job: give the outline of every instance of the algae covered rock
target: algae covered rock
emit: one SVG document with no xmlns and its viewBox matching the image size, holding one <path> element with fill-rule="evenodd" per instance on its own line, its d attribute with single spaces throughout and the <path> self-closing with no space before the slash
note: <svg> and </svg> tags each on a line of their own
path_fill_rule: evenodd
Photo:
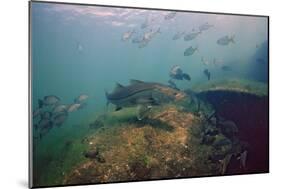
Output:
<svg viewBox="0 0 281 189">
<path fill-rule="evenodd" d="M 208 158 L 221 149 L 216 149 L 211 145 L 201 144 L 201 134 L 204 122 L 197 116 L 189 112 L 181 111 L 177 106 L 167 105 L 152 112 L 148 119 L 141 121 L 123 121 L 114 126 L 105 126 L 105 129 L 96 132 L 91 136 L 87 147 L 89 152 L 95 152 L 94 155 L 97 154 L 95 150 L 98 149 L 98 153 L 105 161 L 99 162 L 96 157 L 87 160 L 83 163 L 77 166 L 65 176 L 64 183 L 71 184 L 113 182 L 133 180 L 160 179 L 164 178 L 187 177 L 219 174 L 220 169 L 220 165 L 219 161 L 211 162 Z"/>
<path fill-rule="evenodd" d="M 197 93 L 200 93 L 217 92 L 221 91 L 237 93 L 242 93 L 249 94 L 261 97 L 269 95 L 268 94 L 268 87 L 265 83 L 247 80 L 241 79 L 226 79 L 222 80 L 216 80 L 208 82 L 198 85 L 192 89 Z"/>
</svg>

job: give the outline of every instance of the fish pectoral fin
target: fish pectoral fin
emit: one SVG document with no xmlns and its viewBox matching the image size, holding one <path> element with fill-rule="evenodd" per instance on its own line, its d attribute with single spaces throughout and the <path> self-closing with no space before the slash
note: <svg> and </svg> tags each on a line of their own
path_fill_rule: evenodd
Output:
<svg viewBox="0 0 281 189">
<path fill-rule="evenodd" d="M 144 83 L 144 82 L 139 80 L 133 79 L 131 79 L 130 82 L 130 84 L 135 84 Z"/>
<path fill-rule="evenodd" d="M 122 109 L 122 107 L 118 106 L 116 106 L 115 111 L 118 111 Z"/>
<path fill-rule="evenodd" d="M 124 86 L 117 82 L 116 81 L 116 86 L 114 90 L 114 92 L 115 92 L 123 88 L 124 88 Z"/>
<path fill-rule="evenodd" d="M 152 106 L 150 105 L 138 105 L 137 108 L 137 119 L 140 120 L 141 120 L 146 117 L 152 108 Z"/>
</svg>

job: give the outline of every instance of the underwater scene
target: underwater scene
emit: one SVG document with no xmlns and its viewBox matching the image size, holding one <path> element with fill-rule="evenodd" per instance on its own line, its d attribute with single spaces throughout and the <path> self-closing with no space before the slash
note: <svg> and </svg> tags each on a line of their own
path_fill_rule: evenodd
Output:
<svg viewBox="0 0 281 189">
<path fill-rule="evenodd" d="M 121 182 L 147 180 L 258 173 L 269 173 L 269 140 L 268 59 L 268 16 L 258 16 L 190 12 L 84 5 L 31 2 L 30 16 L 31 64 L 31 135 L 32 139 L 31 154 L 31 186 L 36 187 Z"/>
</svg>

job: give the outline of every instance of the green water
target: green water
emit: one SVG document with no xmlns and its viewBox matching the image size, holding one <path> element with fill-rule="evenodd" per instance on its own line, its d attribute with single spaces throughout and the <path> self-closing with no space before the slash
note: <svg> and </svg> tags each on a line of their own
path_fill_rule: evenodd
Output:
<svg viewBox="0 0 281 189">
<path fill-rule="evenodd" d="M 135 79 L 168 84 L 170 68 L 174 65 L 180 65 L 183 71 L 191 75 L 191 81 L 176 81 L 177 86 L 181 89 L 187 89 L 207 81 L 202 71 L 207 68 L 212 74 L 211 79 L 240 78 L 267 82 L 267 18 L 260 17 L 239 16 L 178 12 L 175 18 L 168 20 L 163 19 L 166 11 L 158 11 L 127 9 L 119 9 L 103 7 L 90 7 L 75 5 L 62 5 L 33 2 L 31 12 L 32 68 L 32 107 L 34 111 L 38 106 L 38 100 L 48 95 L 55 95 L 60 98 L 62 104 L 69 104 L 73 103 L 74 98 L 81 94 L 85 94 L 89 96 L 86 107 L 78 111 L 70 113 L 66 120 L 60 128 L 55 127 L 40 141 L 34 139 L 34 182 L 39 185 L 54 185 L 61 184 L 65 174 L 78 164 L 86 160 L 82 154 L 86 147 L 80 141 L 86 136 L 96 131 L 89 129 L 89 123 L 93 122 L 97 116 L 113 109 L 113 104 L 107 109 L 106 104 L 105 91 L 113 91 L 116 82 L 127 85 L 130 79 Z M 123 33 L 134 29 L 138 32 L 131 38 L 160 27 L 161 33 L 153 37 L 146 47 L 140 48 L 130 40 L 126 41 L 121 40 Z M 187 42 L 182 39 L 177 40 L 171 40 L 177 31 L 190 31 L 207 22 L 215 26 L 201 33 L 196 39 Z M 214 58 L 223 61 L 222 65 L 231 66 L 232 71 L 228 72 L 223 71 L 217 66 L 213 65 L 205 66 L 201 61 L 202 57 L 212 62 Z M 217 39 L 225 35 L 235 35 L 235 44 L 230 44 L 226 46 L 221 46 L 216 43 Z M 188 57 L 183 55 L 185 49 L 190 46 L 198 47 L 198 51 Z M 144 22 L 145 18 L 154 19 L 148 28 L 141 29 L 140 25 Z M 258 57 L 266 61 L 262 63 L 257 62 Z M 33 119 L 34 124 L 39 119 Z"/>
</svg>

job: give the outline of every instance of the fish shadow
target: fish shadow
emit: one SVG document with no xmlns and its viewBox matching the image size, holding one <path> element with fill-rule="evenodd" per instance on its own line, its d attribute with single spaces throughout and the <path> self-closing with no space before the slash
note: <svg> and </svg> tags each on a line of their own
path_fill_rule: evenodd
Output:
<svg viewBox="0 0 281 189">
<path fill-rule="evenodd" d="M 131 123 L 135 125 L 140 128 L 145 126 L 148 125 L 153 126 L 151 127 L 156 128 L 171 132 L 174 131 L 174 128 L 165 122 L 164 122 L 160 120 L 147 118 L 142 120 L 139 120 L 136 118 L 132 119 L 131 120 L 130 118 L 129 123 Z"/>
</svg>

